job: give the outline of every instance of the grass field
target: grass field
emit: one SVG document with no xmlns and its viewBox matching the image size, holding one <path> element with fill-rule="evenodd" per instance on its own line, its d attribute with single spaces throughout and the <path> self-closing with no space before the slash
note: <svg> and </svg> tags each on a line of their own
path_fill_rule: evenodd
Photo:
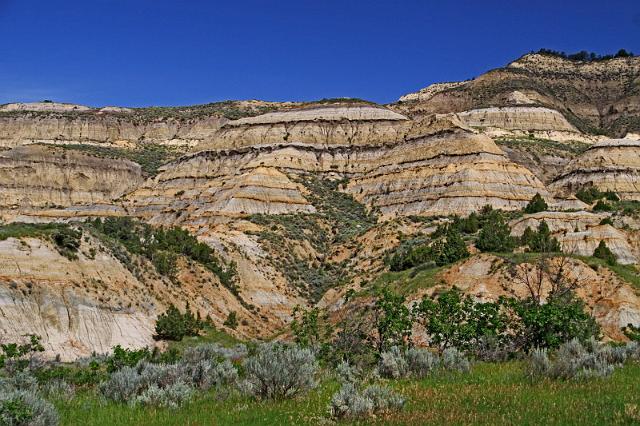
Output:
<svg viewBox="0 0 640 426">
<path fill-rule="evenodd" d="M 481 363 L 474 365 L 470 374 L 441 373 L 423 380 L 389 382 L 391 386 L 408 399 L 404 411 L 386 416 L 361 420 L 358 424 L 556 424 L 560 425 L 579 424 L 640 424 L 640 412 L 636 407 L 640 406 L 640 364 L 631 364 L 615 371 L 611 378 L 572 382 L 552 381 L 533 382 L 526 378 L 520 361 L 498 364 Z M 332 394 L 340 387 L 335 381 L 326 381 L 311 393 L 297 399 L 279 402 L 257 402 L 234 394 L 225 396 L 210 393 L 177 410 L 138 408 L 102 402 L 92 394 L 81 394 L 70 402 L 58 402 L 62 424 L 72 425 L 313 425 L 329 423 L 327 407 Z"/>
</svg>

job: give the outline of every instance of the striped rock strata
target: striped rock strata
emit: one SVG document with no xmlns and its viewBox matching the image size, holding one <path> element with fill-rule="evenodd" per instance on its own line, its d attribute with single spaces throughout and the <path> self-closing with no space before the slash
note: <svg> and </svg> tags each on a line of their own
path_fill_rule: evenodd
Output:
<svg viewBox="0 0 640 426">
<path fill-rule="evenodd" d="M 588 186 L 593 186 L 603 191 L 614 191 L 621 199 L 640 200 L 640 141 L 628 139 L 615 139 L 594 144 L 584 153 L 569 163 L 561 174 L 555 178 L 550 188 L 557 191 L 567 193 L 574 193 L 581 188 Z"/>
<path fill-rule="evenodd" d="M 100 158 L 65 149 L 39 145 L 28 145 L 0 152 L 0 210 L 4 214 L 20 214 L 32 211 L 58 211 L 70 207 L 109 211 L 118 208 L 113 205 L 113 200 L 132 190 L 143 182 L 142 171 L 139 165 L 130 161 Z"/>
<path fill-rule="evenodd" d="M 254 146 L 229 150 L 205 151 L 185 157 L 164 167 L 160 174 L 127 197 L 127 208 L 135 214 L 160 223 L 175 222 L 195 225 L 203 223 L 211 216 L 263 213 L 314 212 L 313 208 L 305 198 L 305 188 L 296 181 L 296 174 L 317 173 L 329 178 L 348 178 L 350 182 L 342 188 L 356 199 L 386 216 L 421 214 L 466 214 L 488 204 L 498 208 L 511 209 L 521 208 L 538 192 L 548 196 L 542 183 L 528 170 L 508 160 L 491 139 L 461 130 L 451 130 L 393 144 L 374 146 L 324 146 L 296 143 Z"/>
</svg>

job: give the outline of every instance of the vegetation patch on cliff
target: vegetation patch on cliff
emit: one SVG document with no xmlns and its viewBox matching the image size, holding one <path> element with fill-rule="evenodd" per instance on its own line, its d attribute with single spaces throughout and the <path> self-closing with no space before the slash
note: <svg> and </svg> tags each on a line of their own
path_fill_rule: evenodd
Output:
<svg viewBox="0 0 640 426">
<path fill-rule="evenodd" d="M 306 196 L 318 212 L 313 214 L 251 215 L 248 219 L 264 228 L 258 233 L 261 243 L 269 246 L 268 252 L 274 253 L 273 261 L 277 269 L 283 273 L 292 284 L 301 289 L 306 296 L 313 300 L 318 300 L 326 290 L 348 280 L 349 274 L 346 268 L 346 262 L 332 262 L 327 259 L 336 246 L 347 243 L 357 236 L 367 231 L 376 223 L 377 218 L 349 195 L 339 191 L 339 187 L 346 181 L 322 179 L 314 176 L 307 176 L 296 179 L 310 191 Z M 311 251 L 305 248 L 305 244 L 311 245 Z"/>
</svg>

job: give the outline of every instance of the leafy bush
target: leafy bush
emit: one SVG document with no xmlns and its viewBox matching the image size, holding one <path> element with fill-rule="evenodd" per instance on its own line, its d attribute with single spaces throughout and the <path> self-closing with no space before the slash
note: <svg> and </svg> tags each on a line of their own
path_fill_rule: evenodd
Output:
<svg viewBox="0 0 640 426">
<path fill-rule="evenodd" d="M 337 393 L 333 395 L 330 404 L 330 413 L 333 418 L 339 419 L 365 417 L 381 413 L 400 410 L 404 406 L 405 400 L 398 394 L 387 388 L 375 385 L 369 386 L 360 393 L 353 383 L 345 383 Z"/>
<path fill-rule="evenodd" d="M 106 364 L 107 372 L 112 373 L 126 366 L 130 367 L 134 367 L 142 360 L 150 358 L 151 352 L 146 348 L 135 350 L 134 349 L 122 348 L 119 344 L 113 348 L 112 354 L 106 359 Z"/>
<path fill-rule="evenodd" d="M 607 246 L 605 241 L 601 240 L 597 248 L 594 250 L 593 257 L 599 258 L 604 260 L 610 265 L 616 265 L 617 261 L 617 258 Z"/>
<path fill-rule="evenodd" d="M 623 333 L 633 342 L 640 342 L 640 327 L 635 326 L 631 324 L 628 324 L 627 326 L 623 328 Z"/>
<path fill-rule="evenodd" d="M 573 339 L 585 341 L 592 337 L 599 337 L 600 329 L 594 318 L 584 311 L 584 303 L 570 292 L 561 297 L 551 297 L 547 302 L 541 304 L 535 300 L 529 299 L 520 300 L 510 299 L 504 302 L 512 308 L 517 321 L 516 338 L 519 343 L 519 347 L 526 351 L 533 348 L 557 348 L 562 344 Z"/>
<path fill-rule="evenodd" d="M 412 325 L 413 321 L 411 312 L 405 305 L 405 299 L 402 295 L 398 295 L 393 293 L 387 289 L 384 289 L 382 295 L 375 301 L 376 319 L 376 327 L 378 339 L 378 351 L 381 352 L 385 349 L 394 346 L 404 346 L 408 341 L 412 331 Z"/>
<path fill-rule="evenodd" d="M 246 359 L 243 363 L 245 379 L 241 386 L 246 392 L 260 399 L 279 399 L 290 398 L 313 388 L 316 384 L 315 377 L 318 366 L 313 352 L 309 349 L 274 343 L 259 345 L 256 354 Z"/>
<path fill-rule="evenodd" d="M 485 336 L 491 336 L 501 339 L 505 336 L 509 325 L 507 317 L 500 304 L 494 303 L 477 303 L 470 296 L 462 294 L 460 290 L 454 288 L 439 295 L 436 299 L 425 296 L 419 304 L 414 307 L 414 314 L 421 322 L 430 338 L 430 342 L 443 348 L 454 346 L 461 349 L 470 349 L 477 341 Z"/>
<path fill-rule="evenodd" d="M 175 306 L 171 305 L 166 312 L 160 315 L 156 322 L 156 334 L 155 338 L 161 340 L 169 340 L 180 341 L 185 336 L 197 336 L 204 326 L 203 322 L 192 313 L 188 304 L 183 315 Z"/>
<path fill-rule="evenodd" d="M 3 390 L 0 394 L 0 424 L 4 425 L 19 426 L 35 425 L 50 426 L 57 425 L 59 422 L 58 415 L 53 405 L 43 399 L 36 393 L 32 391 L 16 390 Z"/>
<path fill-rule="evenodd" d="M 44 348 L 40 342 L 41 338 L 39 336 L 31 334 L 26 336 L 30 340 L 27 342 L 22 344 L 16 343 L 10 343 L 0 344 L 0 368 L 5 367 L 7 361 L 12 361 L 12 368 L 19 370 L 23 369 L 30 363 L 28 358 L 39 352 L 43 352 Z"/>
<path fill-rule="evenodd" d="M 524 209 L 525 213 L 530 214 L 546 211 L 549 208 L 546 202 L 538 192 L 536 194 Z"/>
<path fill-rule="evenodd" d="M 609 191 L 603 192 L 592 186 L 588 186 L 583 188 L 582 188 L 576 192 L 576 197 L 587 204 L 591 204 L 597 200 L 605 199 L 609 201 L 619 201 L 619 197 L 613 191 Z"/>
</svg>

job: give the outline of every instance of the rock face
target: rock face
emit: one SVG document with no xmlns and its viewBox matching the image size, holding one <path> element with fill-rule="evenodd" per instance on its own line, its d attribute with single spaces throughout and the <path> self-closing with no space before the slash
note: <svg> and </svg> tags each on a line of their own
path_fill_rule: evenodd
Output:
<svg viewBox="0 0 640 426">
<path fill-rule="evenodd" d="M 378 210 L 384 217 L 421 214 L 467 214 L 489 204 L 509 210 L 522 207 L 538 192 L 546 194 L 544 186 L 530 171 L 509 161 L 491 139 L 459 129 L 418 137 L 393 144 L 368 146 L 322 146 L 298 143 L 256 146 L 232 150 L 200 152 L 165 166 L 162 172 L 128 197 L 128 208 L 136 214 L 158 223 L 173 221 L 192 225 L 202 223 L 210 216 L 267 213 L 314 212 L 313 208 L 305 198 L 304 188 L 295 182 L 295 176 L 308 173 L 345 178 L 350 180 L 343 190 L 370 208 Z"/>
<path fill-rule="evenodd" d="M 412 123 L 407 117 L 387 109 L 375 106 L 329 106 L 270 113 L 229 122 L 224 125 L 210 144 L 201 146 L 215 149 L 256 145 L 267 145 L 289 143 L 299 143 L 319 145 L 371 145 L 401 141 L 412 128 Z"/>
<path fill-rule="evenodd" d="M 579 189 L 588 186 L 593 186 L 603 191 L 614 191 L 621 199 L 640 200 L 640 141 L 628 139 L 619 139 L 601 142 L 593 145 L 586 152 L 569 163 L 565 169 L 554 181 L 551 186 L 552 189 L 567 192 L 575 192 Z"/>
<path fill-rule="evenodd" d="M 600 241 L 604 241 L 609 248 L 616 256 L 619 263 L 626 264 L 633 264 L 638 263 L 637 254 L 630 243 L 630 235 L 607 224 L 600 225 L 601 221 L 609 215 L 605 214 L 596 214 L 583 211 L 578 212 L 543 212 L 527 215 L 510 223 L 512 235 L 520 237 L 528 226 L 533 230 L 537 229 L 541 221 L 545 221 L 553 234 L 559 241 L 565 253 L 583 256 L 592 256 Z"/>
<path fill-rule="evenodd" d="M 115 160 L 95 157 L 74 151 L 39 145 L 31 145 L 0 152 L 0 209 L 24 212 L 36 209 L 58 209 L 75 206 L 110 205 L 115 199 L 137 187 L 143 180 L 140 166 L 127 160 Z"/>
<path fill-rule="evenodd" d="M 99 240 L 85 233 L 78 255 L 78 259 L 71 261 L 59 254 L 48 241 L 35 238 L 9 239 L 0 242 L 0 337 L 0 341 L 18 342 L 25 333 L 40 335 L 48 357 L 59 355 L 65 361 L 97 353 L 109 353 L 114 345 L 136 348 L 154 345 L 155 319 L 172 303 L 182 309 L 187 302 L 205 318 L 208 314 L 219 328 L 230 312 L 234 311 L 246 322 L 238 327 L 236 333 L 241 336 L 266 336 L 284 324 L 277 303 L 285 303 L 290 313 L 290 307 L 300 302 L 282 293 L 267 306 L 271 308 L 260 313 L 261 317 L 241 305 L 237 298 L 219 283 L 216 276 L 197 264 L 180 261 L 178 277 L 181 284 L 177 286 L 154 272 L 153 266 L 142 258 L 134 259 L 140 267 L 134 276 Z"/>
<path fill-rule="evenodd" d="M 474 79 L 460 83 L 435 85 L 400 98 L 399 111 L 412 116 L 433 113 L 459 112 L 491 107 L 504 107 L 517 105 L 542 106 L 558 111 L 583 133 L 598 127 L 618 137 L 640 128 L 640 106 L 637 80 L 640 76 L 640 58 L 618 58 L 605 61 L 589 62 L 574 61 L 544 54 L 528 54 L 502 68 L 493 70 Z"/>
</svg>

